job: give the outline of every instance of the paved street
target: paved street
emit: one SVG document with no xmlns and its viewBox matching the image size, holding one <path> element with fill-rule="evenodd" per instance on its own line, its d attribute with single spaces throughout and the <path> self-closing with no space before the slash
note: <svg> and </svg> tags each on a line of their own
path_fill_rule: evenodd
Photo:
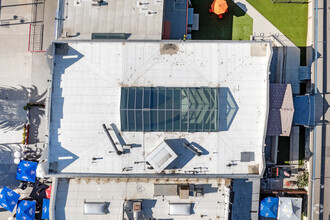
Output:
<svg viewBox="0 0 330 220">
<path fill-rule="evenodd" d="M 317 83 L 318 91 L 320 94 L 319 98 L 316 103 L 316 114 L 320 114 L 321 118 L 316 118 L 317 125 L 315 130 L 316 132 L 316 149 L 314 153 L 315 165 L 314 202 L 311 206 L 311 210 L 313 211 L 313 219 L 326 220 L 330 219 L 330 141 L 330 124 L 329 126 L 330 116 L 329 106 L 330 100 L 330 87 L 328 86 L 330 81 L 329 71 L 330 69 L 328 63 L 330 60 L 326 54 L 330 47 L 327 43 L 329 39 L 330 28 L 329 27 L 330 20 L 329 19 L 329 12 L 330 0 L 318 0 L 318 51 L 319 57 L 317 63 Z M 311 168 L 310 178 L 312 179 L 313 175 Z M 311 151 L 314 151 L 312 143 L 311 147 Z M 310 189 L 313 183 L 311 180 Z M 311 165 L 314 163 L 311 159 Z M 311 212 L 309 216 L 311 219 Z"/>
</svg>

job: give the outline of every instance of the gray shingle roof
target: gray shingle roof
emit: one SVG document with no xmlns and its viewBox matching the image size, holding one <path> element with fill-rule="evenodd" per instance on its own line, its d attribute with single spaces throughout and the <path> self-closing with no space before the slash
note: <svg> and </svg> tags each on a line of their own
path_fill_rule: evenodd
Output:
<svg viewBox="0 0 330 220">
<path fill-rule="evenodd" d="M 291 131 L 292 122 L 294 110 L 292 93 L 292 89 L 290 84 L 270 84 L 269 95 L 269 112 L 267 132 L 267 136 L 289 136 Z"/>
</svg>

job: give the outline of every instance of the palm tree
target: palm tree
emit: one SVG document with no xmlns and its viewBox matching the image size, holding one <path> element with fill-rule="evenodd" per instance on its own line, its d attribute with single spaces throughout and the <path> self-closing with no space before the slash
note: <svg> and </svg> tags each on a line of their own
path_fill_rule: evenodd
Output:
<svg viewBox="0 0 330 220">
<path fill-rule="evenodd" d="M 19 130 L 23 129 L 24 124 L 28 122 L 27 112 L 22 108 L 25 106 L 35 106 L 36 104 L 39 106 L 44 106 L 45 97 L 46 95 L 46 91 L 39 95 L 38 89 L 34 86 L 29 88 L 22 86 L 17 87 L 0 87 L 0 128 L 6 131 L 15 130 Z M 41 117 L 44 113 L 44 111 L 40 111 Z M 29 102 L 30 99 L 33 102 Z"/>
</svg>

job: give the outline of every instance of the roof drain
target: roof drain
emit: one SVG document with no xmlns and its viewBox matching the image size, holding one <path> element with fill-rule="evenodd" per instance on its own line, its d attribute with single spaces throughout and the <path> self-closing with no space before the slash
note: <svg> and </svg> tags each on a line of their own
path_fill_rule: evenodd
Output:
<svg viewBox="0 0 330 220">
<path fill-rule="evenodd" d="M 116 154 L 120 156 L 122 153 L 122 151 L 119 151 L 114 142 L 105 124 L 102 125 L 111 143 L 116 153 Z"/>
<path fill-rule="evenodd" d="M 185 147 L 196 155 L 199 156 L 201 156 L 201 152 L 198 151 L 194 148 L 188 143 L 189 144 L 185 143 L 184 144 Z"/>
</svg>

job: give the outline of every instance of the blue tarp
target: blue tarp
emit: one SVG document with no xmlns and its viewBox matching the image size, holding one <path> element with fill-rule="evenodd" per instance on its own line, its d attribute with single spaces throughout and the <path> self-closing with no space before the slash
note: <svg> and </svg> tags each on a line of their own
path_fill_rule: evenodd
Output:
<svg viewBox="0 0 330 220">
<path fill-rule="evenodd" d="M 278 198 L 268 197 L 264 199 L 263 199 L 260 204 L 259 211 L 259 215 L 263 217 L 273 218 L 277 218 L 278 210 L 278 204 L 279 200 Z"/>
<path fill-rule="evenodd" d="M 36 175 L 36 171 L 38 163 L 29 161 L 22 160 L 18 165 L 16 177 L 19 180 L 31 182 L 35 182 Z"/>
<path fill-rule="evenodd" d="M 12 212 L 14 209 L 19 199 L 20 195 L 12 190 L 4 186 L 0 194 L 0 205 L 7 210 Z"/>
<path fill-rule="evenodd" d="M 35 214 L 36 202 L 34 201 L 20 200 L 17 207 L 16 218 L 18 220 L 34 220 L 35 218 Z"/>
<path fill-rule="evenodd" d="M 50 200 L 48 199 L 43 199 L 42 214 L 42 219 L 49 219 L 49 206 Z"/>
<path fill-rule="evenodd" d="M 303 96 L 297 96 L 293 97 L 294 107 L 295 111 L 294 109 L 293 123 L 298 125 L 313 126 L 314 124 L 314 108 L 315 96 L 311 95 L 305 95 Z"/>
</svg>

